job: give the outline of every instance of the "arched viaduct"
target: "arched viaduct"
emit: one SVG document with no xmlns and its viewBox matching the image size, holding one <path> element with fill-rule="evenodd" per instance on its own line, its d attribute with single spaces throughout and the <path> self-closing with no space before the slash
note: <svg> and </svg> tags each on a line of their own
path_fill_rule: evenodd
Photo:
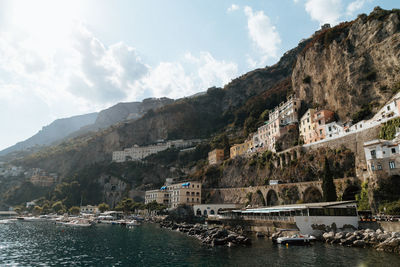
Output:
<svg viewBox="0 0 400 267">
<path fill-rule="evenodd" d="M 210 189 L 206 190 L 205 195 L 208 195 L 209 200 L 214 203 L 237 203 L 244 204 L 250 202 L 249 196 L 254 200 L 253 198 L 258 198 L 259 202 L 269 206 L 284 204 L 293 204 L 298 202 L 309 203 L 322 201 L 322 181 L 312 181 L 308 182 L 290 183 L 283 184 L 237 188 L 228 188 Z M 338 197 L 343 200 L 354 200 L 356 194 L 360 192 L 361 188 L 358 179 L 354 178 L 343 178 L 334 180 Z"/>
</svg>

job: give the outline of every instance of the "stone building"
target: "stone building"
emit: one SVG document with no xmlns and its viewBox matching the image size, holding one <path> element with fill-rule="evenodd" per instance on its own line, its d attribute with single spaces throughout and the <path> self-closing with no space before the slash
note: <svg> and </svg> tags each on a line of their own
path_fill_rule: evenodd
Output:
<svg viewBox="0 0 400 267">
<path fill-rule="evenodd" d="M 223 161 L 224 159 L 224 149 L 214 149 L 208 153 L 208 159 L 209 165 L 217 164 Z"/>
</svg>

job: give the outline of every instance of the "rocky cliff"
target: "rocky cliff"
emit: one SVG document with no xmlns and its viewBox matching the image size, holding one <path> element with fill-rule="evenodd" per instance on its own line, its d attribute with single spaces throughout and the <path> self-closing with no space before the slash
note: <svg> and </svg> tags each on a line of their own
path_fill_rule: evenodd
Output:
<svg viewBox="0 0 400 267">
<path fill-rule="evenodd" d="M 292 75 L 292 85 L 299 97 L 310 106 L 319 106 L 335 111 L 343 121 L 353 118 L 356 111 L 367 109 L 372 112 L 376 111 L 392 96 L 393 92 L 400 89 L 400 10 L 386 11 L 377 7 L 369 16 L 363 14 L 353 21 L 340 24 L 333 28 L 323 30 L 315 35 L 298 58 L 294 67 Z"/>
</svg>

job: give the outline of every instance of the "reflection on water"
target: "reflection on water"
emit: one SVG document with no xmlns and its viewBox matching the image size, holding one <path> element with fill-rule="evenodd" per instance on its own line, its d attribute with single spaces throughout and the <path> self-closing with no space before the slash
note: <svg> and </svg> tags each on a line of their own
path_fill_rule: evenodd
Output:
<svg viewBox="0 0 400 267">
<path fill-rule="evenodd" d="M 16 222 L 12 224 L 0 224 L 0 265 L 18 265 L 26 266 L 39 265 L 67 265 L 94 266 L 99 265 L 108 266 L 112 265 L 117 266 L 400 266 L 400 256 L 376 251 L 372 249 L 362 249 L 328 245 L 318 243 L 310 247 L 293 246 L 287 247 L 274 245 L 268 240 L 259 240 L 255 238 L 252 247 L 214 248 L 205 247 L 197 240 L 180 233 L 158 228 L 158 226 L 151 224 L 145 224 L 133 229 L 126 229 L 118 226 L 102 225 L 91 228 L 79 229 L 62 227 L 47 223 Z"/>
</svg>

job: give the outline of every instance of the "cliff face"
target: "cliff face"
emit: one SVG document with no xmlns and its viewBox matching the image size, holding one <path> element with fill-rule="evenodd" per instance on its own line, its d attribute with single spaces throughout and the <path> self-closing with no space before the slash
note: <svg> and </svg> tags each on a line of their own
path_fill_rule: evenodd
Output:
<svg viewBox="0 0 400 267">
<path fill-rule="evenodd" d="M 376 8 L 369 16 L 361 14 L 355 21 L 343 23 L 333 28 L 324 30 L 315 36 L 298 58 L 293 70 L 292 83 L 300 98 L 310 105 L 318 105 L 335 111 L 343 121 L 366 105 L 370 105 L 372 112 L 377 110 L 384 102 L 388 100 L 395 90 L 400 89 L 400 10 L 387 11 Z"/>
</svg>

